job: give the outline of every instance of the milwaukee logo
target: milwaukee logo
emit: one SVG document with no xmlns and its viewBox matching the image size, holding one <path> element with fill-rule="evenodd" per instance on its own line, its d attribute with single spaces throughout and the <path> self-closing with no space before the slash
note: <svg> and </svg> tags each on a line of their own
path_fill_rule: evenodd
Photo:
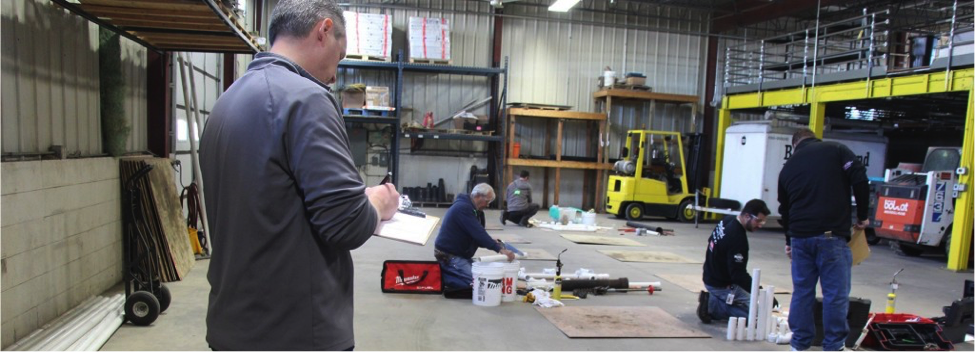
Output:
<svg viewBox="0 0 975 352">
<path fill-rule="evenodd" d="M 902 203 L 898 205 L 896 200 L 888 199 L 884 199 L 884 211 L 893 211 L 899 213 L 907 213 L 907 209 L 908 205 L 907 202 Z"/>
<path fill-rule="evenodd" d="M 415 284 L 421 280 L 420 276 L 416 275 L 415 275 L 403 278 L 399 277 L 396 277 L 396 284 L 399 285 L 411 285 Z"/>
</svg>

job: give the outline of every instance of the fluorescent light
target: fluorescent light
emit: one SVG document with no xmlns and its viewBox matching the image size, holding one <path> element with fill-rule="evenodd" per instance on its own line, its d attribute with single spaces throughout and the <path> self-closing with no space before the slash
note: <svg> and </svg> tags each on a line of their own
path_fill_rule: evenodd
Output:
<svg viewBox="0 0 975 352">
<path fill-rule="evenodd" d="M 556 12 L 566 12 L 580 2 L 580 0 L 558 0 L 548 8 L 549 11 Z"/>
</svg>

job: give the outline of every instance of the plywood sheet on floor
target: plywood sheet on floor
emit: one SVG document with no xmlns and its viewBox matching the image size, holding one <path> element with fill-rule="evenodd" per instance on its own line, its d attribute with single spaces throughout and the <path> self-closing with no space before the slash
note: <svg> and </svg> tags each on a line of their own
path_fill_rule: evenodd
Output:
<svg viewBox="0 0 975 352">
<path fill-rule="evenodd" d="M 645 245 L 631 239 L 607 236 L 584 235 L 566 234 L 561 234 L 560 236 L 575 243 L 582 244 L 608 245 L 613 246 L 634 246 L 641 247 Z"/>
<path fill-rule="evenodd" d="M 553 261 L 557 260 L 556 256 L 542 249 L 530 248 L 525 248 L 514 246 L 527 255 L 523 258 L 519 258 L 519 260 L 530 260 L 549 261 Z M 498 253 L 491 250 L 481 248 L 475 253 L 475 257 L 489 256 L 494 255 L 498 255 Z"/>
<path fill-rule="evenodd" d="M 656 251 L 633 251 L 611 250 L 600 250 L 598 251 L 619 261 L 628 262 L 666 263 L 686 263 L 699 264 L 703 263 L 702 261 L 694 260 L 670 252 Z"/>
<path fill-rule="evenodd" d="M 696 294 L 697 293 L 705 289 L 702 279 L 702 274 L 663 274 L 659 273 L 654 276 L 656 276 L 671 283 Z M 780 283 L 774 282 L 770 284 L 775 285 L 775 294 L 791 294 L 791 284 L 787 285 L 779 285 Z"/>
<path fill-rule="evenodd" d="M 559 308 L 535 308 L 567 336 L 571 338 L 710 338 L 708 334 L 682 322 L 658 307 L 609 307 L 603 306 L 573 307 L 568 306 Z"/>
<path fill-rule="evenodd" d="M 491 234 L 492 238 L 498 239 L 510 244 L 529 244 L 533 242 L 521 236 L 514 234 L 506 233 L 504 234 Z"/>
</svg>

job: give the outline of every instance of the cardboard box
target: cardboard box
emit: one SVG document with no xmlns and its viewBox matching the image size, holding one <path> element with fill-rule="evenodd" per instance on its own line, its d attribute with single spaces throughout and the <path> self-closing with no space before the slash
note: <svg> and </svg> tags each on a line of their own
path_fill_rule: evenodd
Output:
<svg viewBox="0 0 975 352">
<path fill-rule="evenodd" d="M 341 93 L 341 98 L 342 108 L 348 108 L 361 109 L 365 105 L 366 97 L 366 93 L 362 91 L 358 90 L 343 90 Z"/>
<path fill-rule="evenodd" d="M 392 23 L 390 15 L 361 13 L 346 11 L 343 14 L 346 21 L 347 56 L 367 56 L 383 58 L 392 58 Z"/>
<path fill-rule="evenodd" d="M 646 77 L 626 77 L 625 84 L 628 85 L 632 85 L 641 86 L 646 85 Z"/>
<path fill-rule="evenodd" d="M 409 58 L 414 59 L 451 60 L 450 37 L 450 29 L 449 20 L 442 18 L 432 18 L 410 17 L 408 30 Z"/>
<path fill-rule="evenodd" d="M 380 86 L 367 86 L 365 94 L 365 107 L 371 107 L 373 106 L 378 107 L 390 107 L 390 95 L 388 87 Z"/>
</svg>

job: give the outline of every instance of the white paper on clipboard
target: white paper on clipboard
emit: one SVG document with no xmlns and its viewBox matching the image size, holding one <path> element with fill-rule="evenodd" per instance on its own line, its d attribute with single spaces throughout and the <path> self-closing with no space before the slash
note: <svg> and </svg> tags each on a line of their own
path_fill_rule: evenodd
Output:
<svg viewBox="0 0 975 352">
<path fill-rule="evenodd" d="M 420 217 L 397 212 L 390 220 L 382 221 L 377 228 L 374 235 L 381 237 L 417 245 L 424 246 L 429 239 L 440 220 L 440 218 L 427 215 L 426 217 Z"/>
</svg>

